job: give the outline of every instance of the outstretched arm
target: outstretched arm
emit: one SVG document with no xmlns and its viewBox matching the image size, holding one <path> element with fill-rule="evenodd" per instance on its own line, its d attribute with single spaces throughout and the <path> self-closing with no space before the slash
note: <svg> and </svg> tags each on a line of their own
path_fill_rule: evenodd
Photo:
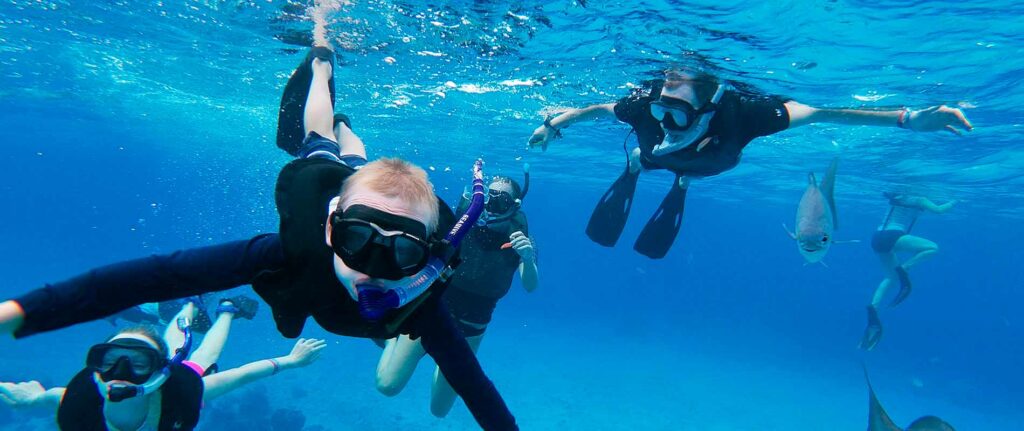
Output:
<svg viewBox="0 0 1024 431">
<path fill-rule="evenodd" d="M 614 108 L 616 103 L 590 105 L 581 109 L 571 109 L 564 112 L 560 115 L 551 119 L 537 128 L 533 133 L 528 143 L 530 147 L 540 146 L 545 150 L 550 140 L 553 139 L 560 130 L 582 121 L 588 121 L 603 118 L 615 118 Z"/>
<path fill-rule="evenodd" d="M 322 350 L 326 345 L 325 340 L 311 339 L 298 339 L 290 354 L 281 357 L 253 362 L 240 367 L 220 372 L 203 378 L 205 388 L 203 397 L 204 403 L 243 386 L 263 378 L 271 376 L 285 370 L 304 367 L 310 365 L 319 358 Z"/>
<path fill-rule="evenodd" d="M 919 132 L 928 132 L 945 130 L 960 135 L 960 129 L 971 131 L 973 127 L 960 109 L 942 105 L 935 106 L 919 110 L 874 111 L 851 109 L 836 109 L 816 108 L 793 101 L 789 101 L 784 104 L 789 114 L 790 122 L 789 127 L 793 128 L 808 124 L 821 122 L 838 124 L 898 127 L 905 128 Z"/>
<path fill-rule="evenodd" d="M 166 255 L 156 255 L 97 268 L 68 280 L 37 289 L 0 306 L 0 330 L 21 337 L 98 319 L 139 304 L 163 301 L 217 291 L 251 283 L 255 277 L 264 271 L 284 267 L 284 254 L 277 234 L 266 234 L 251 239 L 180 251 Z"/>
<path fill-rule="evenodd" d="M 12 383 L 0 382 L 0 402 L 14 408 L 33 407 L 47 408 L 56 411 L 65 392 L 65 388 L 61 387 L 57 387 L 47 390 L 37 381 L 29 381 L 31 382 Z"/>
</svg>

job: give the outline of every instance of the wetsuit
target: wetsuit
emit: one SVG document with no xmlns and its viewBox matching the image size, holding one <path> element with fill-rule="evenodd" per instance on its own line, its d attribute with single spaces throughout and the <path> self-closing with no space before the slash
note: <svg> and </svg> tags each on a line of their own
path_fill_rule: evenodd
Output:
<svg viewBox="0 0 1024 431">
<path fill-rule="evenodd" d="M 482 335 L 491 319 L 498 301 L 507 294 L 511 287 L 513 278 L 521 263 L 521 258 L 513 248 L 501 249 L 502 245 L 509 242 L 509 236 L 516 231 L 522 231 L 525 235 L 529 236 L 526 215 L 519 210 L 508 223 L 502 223 L 506 228 L 496 230 L 490 227 L 474 227 L 464 239 L 461 248 L 462 261 L 445 293 L 444 298 L 451 313 L 455 317 L 464 336 L 468 337 Z"/>
<path fill-rule="evenodd" d="M 872 239 L 872 247 L 875 252 L 881 254 L 891 253 L 899 239 L 904 236 L 909 234 L 918 217 L 922 214 L 922 210 L 918 208 L 899 205 L 893 205 L 880 226 L 879 226 Z"/>
<path fill-rule="evenodd" d="M 615 115 L 619 120 L 629 124 L 635 129 L 641 153 L 640 161 L 645 169 L 666 169 L 684 177 L 703 177 L 717 175 L 738 165 L 742 151 L 749 142 L 758 137 L 776 133 L 789 127 L 789 115 L 782 98 L 771 96 L 761 96 L 729 91 L 723 94 L 717 111 L 709 124 L 708 132 L 697 140 L 698 142 L 711 135 L 712 141 L 699 152 L 695 151 L 698 145 L 691 145 L 678 151 L 656 157 L 652 150 L 665 139 L 659 120 L 650 115 L 650 103 L 660 97 L 664 80 L 647 81 L 643 87 L 635 89 L 630 96 L 620 99 L 614 106 Z"/>
<path fill-rule="evenodd" d="M 195 370 L 176 364 L 171 364 L 171 376 L 160 386 L 160 413 L 156 431 L 185 431 L 194 429 L 199 419 L 204 388 L 202 380 Z M 89 368 L 78 373 L 68 384 L 57 413 L 58 426 L 64 431 L 104 431 L 108 430 L 103 410 L 104 401 L 93 378 L 94 372 Z M 152 429 L 149 425 L 144 429 Z M 147 417 L 146 424 L 151 420 Z"/>
<path fill-rule="evenodd" d="M 298 337 L 308 317 L 313 317 L 324 329 L 337 334 L 368 338 L 392 338 L 400 334 L 421 337 L 423 346 L 482 427 L 489 430 L 517 429 L 515 421 L 498 392 L 484 373 L 441 298 L 443 287 L 437 284 L 410 304 L 391 312 L 378 323 L 367 322 L 360 317 L 358 305 L 348 294 L 334 273 L 332 251 L 323 241 L 329 200 L 337 195 L 343 181 L 353 171 L 335 162 L 322 159 L 295 160 L 283 169 L 278 181 L 276 197 L 281 222 L 279 234 L 263 234 L 249 239 L 132 260 L 93 269 L 74 278 L 32 291 L 14 300 L 25 310 L 24 322 L 14 336 L 21 337 L 98 319 L 138 304 L 171 300 L 250 284 L 271 307 L 279 331 L 288 338 Z M 454 216 L 445 204 L 441 227 L 454 225 Z"/>
</svg>

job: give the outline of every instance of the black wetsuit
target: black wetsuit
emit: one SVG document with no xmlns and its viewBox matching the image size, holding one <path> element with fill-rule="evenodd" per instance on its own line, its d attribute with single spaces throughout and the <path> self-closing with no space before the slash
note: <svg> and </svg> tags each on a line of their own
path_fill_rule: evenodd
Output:
<svg viewBox="0 0 1024 431">
<path fill-rule="evenodd" d="M 650 103 L 660 97 L 664 80 L 647 81 L 643 87 L 635 89 L 631 95 L 621 99 L 615 104 L 614 111 L 618 119 L 633 126 L 637 134 L 643 167 L 647 169 L 667 169 L 681 176 L 692 177 L 703 177 L 717 175 L 736 166 L 746 145 L 757 137 L 769 135 L 786 129 L 789 125 L 789 116 L 784 104 L 785 100 L 777 97 L 752 95 L 733 91 L 725 91 L 720 101 L 718 110 L 710 122 L 707 133 L 698 140 L 711 136 L 713 140 L 699 152 L 695 151 L 698 145 L 691 145 L 678 151 L 656 157 L 651 151 L 664 140 L 664 133 L 658 120 L 650 114 Z"/>
<path fill-rule="evenodd" d="M 281 219 L 280 234 L 263 234 L 251 239 L 157 255 L 96 268 L 71 279 L 32 291 L 16 299 L 27 315 L 15 336 L 20 337 L 98 319 L 137 304 L 165 301 L 250 284 L 271 307 L 280 333 L 290 338 L 298 337 L 308 317 L 312 317 L 325 329 L 336 334 L 369 338 L 392 338 L 400 334 L 421 337 L 423 346 L 482 427 L 489 430 L 519 429 L 498 392 L 484 373 L 441 298 L 443 287 L 435 283 L 428 292 L 401 309 L 390 312 L 381 322 L 373 323 L 361 319 L 356 301 L 352 300 L 334 273 L 332 251 L 323 241 L 328 204 L 352 170 L 323 159 L 295 160 L 283 169 L 277 185 L 277 204 Z M 452 226 L 454 218 L 447 206 L 441 205 L 447 212 L 440 226 Z"/>
<path fill-rule="evenodd" d="M 161 400 L 161 408 L 157 431 L 182 431 L 193 430 L 198 424 L 204 389 L 203 380 L 192 369 L 175 363 L 171 368 L 171 375 L 160 388 Z M 104 401 L 93 378 L 93 372 L 90 368 L 81 371 L 68 383 L 57 412 L 57 424 L 62 431 L 104 431 L 108 430 L 103 412 Z"/>
<path fill-rule="evenodd" d="M 474 227 L 460 245 L 462 261 L 444 295 L 450 311 L 458 322 L 464 336 L 478 336 L 484 333 L 483 326 L 489 323 L 498 301 L 507 294 L 510 289 L 514 275 L 520 266 L 521 258 L 513 248 L 501 249 L 502 245 L 509 242 L 511 234 L 519 230 L 528 235 L 527 219 L 523 212 L 519 211 L 505 224 L 506 228 L 497 230 L 484 227 Z"/>
</svg>

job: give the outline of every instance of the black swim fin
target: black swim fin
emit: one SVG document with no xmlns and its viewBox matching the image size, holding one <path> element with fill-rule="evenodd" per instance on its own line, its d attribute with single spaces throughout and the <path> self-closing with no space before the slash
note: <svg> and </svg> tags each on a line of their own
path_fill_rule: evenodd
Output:
<svg viewBox="0 0 1024 431">
<path fill-rule="evenodd" d="M 905 300 L 912 292 L 912 284 L 908 272 L 901 266 L 896 266 L 895 271 L 898 277 L 900 285 L 900 289 L 899 291 L 890 304 L 890 307 L 895 307 Z"/>
<path fill-rule="evenodd" d="M 329 80 L 329 85 L 332 108 L 335 102 L 335 81 L 333 75 L 336 71 L 335 62 L 335 53 L 327 47 L 318 46 L 312 48 L 290 77 L 284 89 L 280 104 L 277 134 L 277 146 L 295 157 L 302 148 L 302 143 L 305 138 L 303 116 L 313 74 L 311 64 L 314 58 L 319 58 L 324 61 L 329 61 L 332 66 L 332 76 Z"/>
<path fill-rule="evenodd" d="M 882 327 L 877 310 L 874 306 L 868 304 L 867 308 L 868 324 L 865 329 L 859 348 L 866 351 L 871 351 L 877 344 L 880 340 L 883 332 Z"/>
<path fill-rule="evenodd" d="M 632 204 L 640 171 L 632 173 L 628 165 L 626 169 L 604 194 L 594 210 L 586 228 L 586 235 L 596 243 L 608 247 L 613 247 L 619 239 L 626 223 Z"/>
<path fill-rule="evenodd" d="M 634 245 L 634 250 L 652 259 L 660 259 L 664 257 L 671 247 L 681 227 L 685 203 L 687 189 L 679 186 L 679 180 L 678 176 L 673 183 L 670 191 L 665 197 L 657 210 L 645 226 Z"/>
</svg>

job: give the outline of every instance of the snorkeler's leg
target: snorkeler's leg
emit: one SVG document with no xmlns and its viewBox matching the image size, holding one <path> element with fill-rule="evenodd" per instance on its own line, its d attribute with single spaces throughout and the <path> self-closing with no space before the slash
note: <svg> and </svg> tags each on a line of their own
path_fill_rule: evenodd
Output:
<svg viewBox="0 0 1024 431">
<path fill-rule="evenodd" d="M 457 397 L 456 393 L 441 373 L 436 367 L 434 374 L 431 395 L 431 412 L 436 417 L 443 418 L 449 413 L 454 404 Z M 482 333 L 481 335 L 472 337 L 466 337 L 467 342 L 474 353 L 477 352 L 484 336 Z"/>
<path fill-rule="evenodd" d="M 234 317 L 234 313 L 229 311 L 222 311 L 217 316 L 215 321 L 204 337 L 201 344 L 197 347 L 193 354 L 189 357 L 189 361 L 198 364 L 204 370 L 208 369 L 217 362 L 229 335 L 232 321 Z"/>
<path fill-rule="evenodd" d="M 341 157 L 350 156 L 358 156 L 367 159 L 367 155 L 364 143 L 351 129 L 346 122 L 338 121 L 334 129 L 335 135 L 340 148 L 340 153 Z"/>
<path fill-rule="evenodd" d="M 190 302 L 186 302 L 181 309 L 167 324 L 164 334 L 164 340 L 171 350 L 168 353 L 169 356 L 173 355 L 173 349 L 177 346 L 183 345 L 184 341 L 184 334 L 178 326 L 177 322 L 182 318 L 186 318 L 190 320 L 194 318 L 196 313 L 196 307 L 194 303 Z"/>
<path fill-rule="evenodd" d="M 892 252 L 880 253 L 878 255 L 885 278 L 879 284 L 872 298 L 871 305 L 876 308 L 878 307 L 885 295 L 893 284 L 898 282 L 898 276 L 896 272 L 896 268 L 899 264 L 896 255 Z"/>
<path fill-rule="evenodd" d="M 329 83 L 333 72 L 333 68 L 330 62 L 315 57 L 312 61 L 312 77 L 305 107 L 303 120 L 304 130 L 307 135 L 312 131 L 325 138 L 337 142 L 333 130 L 333 120 L 334 116 Z"/>
<path fill-rule="evenodd" d="M 408 335 L 401 335 L 396 338 L 388 340 L 376 371 L 376 386 L 379 391 L 388 396 L 394 396 L 402 391 L 414 372 L 419 361 L 426 353 L 419 340 L 411 340 Z"/>
<path fill-rule="evenodd" d="M 895 251 L 900 252 L 912 253 L 913 255 L 904 262 L 902 266 L 907 269 L 934 256 L 938 251 L 938 245 L 934 242 L 920 237 L 909 235 L 904 235 L 896 242 Z"/>
</svg>

